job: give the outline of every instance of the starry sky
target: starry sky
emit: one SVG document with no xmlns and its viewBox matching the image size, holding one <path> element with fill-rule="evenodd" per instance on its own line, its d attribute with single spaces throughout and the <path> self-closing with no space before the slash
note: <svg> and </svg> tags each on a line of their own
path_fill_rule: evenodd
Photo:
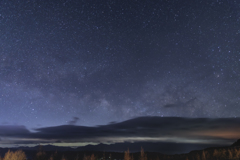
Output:
<svg viewBox="0 0 240 160">
<path fill-rule="evenodd" d="M 240 28 L 240 2 L 236 0 L 171 0 L 148 1 L 132 0 L 84 0 L 80 1 L 72 0 L 33 0 L 17 1 L 1 0 L 0 5 L 0 124 L 4 126 L 24 126 L 28 130 L 47 127 L 65 125 L 91 126 L 104 125 L 115 122 L 119 122 L 143 116 L 202 118 L 235 118 L 240 116 Z"/>
</svg>

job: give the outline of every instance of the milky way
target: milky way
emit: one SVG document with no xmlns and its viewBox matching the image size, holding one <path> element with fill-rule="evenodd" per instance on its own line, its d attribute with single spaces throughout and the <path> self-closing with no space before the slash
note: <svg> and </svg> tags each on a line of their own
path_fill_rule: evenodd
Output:
<svg viewBox="0 0 240 160">
<path fill-rule="evenodd" d="M 173 1 L 148 1 L 96 0 L 90 1 L 86 0 L 78 1 L 65 0 L 47 1 L 14 1 L 2 0 L 0 5 L 0 124 L 11 124 L 24 125 L 29 129 L 38 127 L 53 126 L 65 124 L 75 124 L 87 126 L 92 126 L 102 124 L 107 124 L 114 121 L 118 122 L 139 116 L 186 117 L 198 118 L 203 117 L 210 118 L 233 117 L 240 117 L 240 82 L 240 3 L 236 1 L 215 0 Z"/>
</svg>

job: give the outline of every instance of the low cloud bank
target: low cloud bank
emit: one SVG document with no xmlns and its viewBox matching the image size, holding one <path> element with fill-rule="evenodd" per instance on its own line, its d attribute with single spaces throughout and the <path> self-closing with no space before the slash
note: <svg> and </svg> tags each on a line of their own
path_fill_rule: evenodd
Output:
<svg viewBox="0 0 240 160">
<path fill-rule="evenodd" d="M 54 143 L 59 142 L 65 143 L 78 142 L 112 143 L 123 142 L 136 142 L 140 141 L 151 142 L 170 142 L 198 144 L 218 144 L 229 143 L 229 144 L 239 138 L 240 132 L 240 118 L 221 118 L 217 119 L 201 118 L 191 118 L 169 117 L 139 117 L 132 119 L 117 123 L 91 127 L 72 125 L 70 125 L 75 123 L 70 123 L 67 125 L 56 126 L 39 128 L 35 129 L 35 132 L 30 132 L 25 126 L 5 125 L 0 125 L 0 134 L 1 142 L 5 143 L 20 144 Z"/>
</svg>

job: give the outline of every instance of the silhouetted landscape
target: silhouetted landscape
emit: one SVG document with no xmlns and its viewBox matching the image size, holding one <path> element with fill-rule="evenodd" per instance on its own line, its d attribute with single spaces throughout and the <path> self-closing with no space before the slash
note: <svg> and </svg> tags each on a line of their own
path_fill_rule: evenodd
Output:
<svg viewBox="0 0 240 160">
<path fill-rule="evenodd" d="M 216 147 L 207 148 L 203 150 L 195 150 L 188 153 L 178 154 L 163 154 L 159 152 L 144 152 L 144 150 L 141 146 L 138 152 L 132 151 L 126 148 L 126 151 L 122 152 L 97 151 L 95 147 L 90 146 L 83 148 L 78 148 L 74 149 L 69 147 L 58 147 L 49 145 L 43 146 L 28 147 L 10 148 L 1 148 L 0 150 L 1 160 L 26 160 L 24 159 L 33 160 L 239 160 L 240 158 L 240 139 L 234 143 L 230 146 Z M 100 146 L 103 147 L 103 145 Z"/>
</svg>

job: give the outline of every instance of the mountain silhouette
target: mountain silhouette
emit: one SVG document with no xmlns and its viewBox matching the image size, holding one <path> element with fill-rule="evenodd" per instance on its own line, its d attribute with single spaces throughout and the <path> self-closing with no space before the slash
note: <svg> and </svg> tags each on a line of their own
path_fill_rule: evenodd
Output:
<svg viewBox="0 0 240 160">
<path fill-rule="evenodd" d="M 233 147 L 240 146 L 240 139 L 239 139 L 231 145 Z"/>
</svg>

